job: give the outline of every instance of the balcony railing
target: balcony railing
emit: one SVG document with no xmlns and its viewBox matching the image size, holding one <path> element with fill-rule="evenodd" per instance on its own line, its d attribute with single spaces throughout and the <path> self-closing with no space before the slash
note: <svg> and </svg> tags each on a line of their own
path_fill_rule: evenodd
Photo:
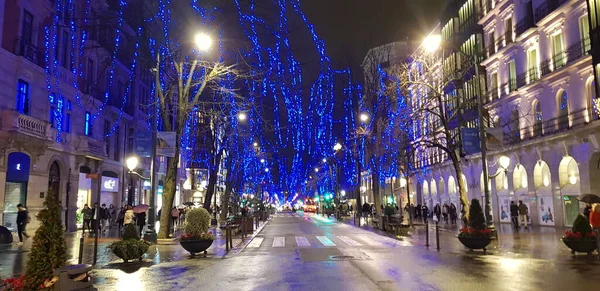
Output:
<svg viewBox="0 0 600 291">
<path fill-rule="evenodd" d="M 2 110 L 2 118 L 1 127 L 3 131 L 14 131 L 22 133 L 42 139 L 48 139 L 47 133 L 49 124 L 46 122 L 27 115 L 21 114 L 15 110 L 12 109 Z"/>
<path fill-rule="evenodd" d="M 531 28 L 535 26 L 534 19 L 532 15 L 527 15 L 526 17 L 517 22 L 515 29 L 516 34 L 517 38 L 519 36 Z"/>
<path fill-rule="evenodd" d="M 523 141 L 536 139 L 537 138 L 555 134 L 587 125 L 598 117 L 593 114 L 591 109 L 583 109 L 571 113 L 567 115 L 563 115 L 552 119 L 541 121 L 534 121 L 534 123 L 523 128 L 519 128 L 511 129 L 509 125 L 504 127 L 504 145 L 512 145 Z M 524 135 L 519 134 L 523 131 Z"/>
<path fill-rule="evenodd" d="M 546 0 L 546 1 L 537 7 L 534 14 L 536 23 L 540 21 L 544 18 L 567 2 L 569 2 L 569 0 Z"/>
<path fill-rule="evenodd" d="M 501 37 L 499 39 L 495 40 L 493 44 L 487 44 L 485 49 L 488 58 L 505 47 L 514 42 L 514 38 L 513 35 L 512 30 L 508 33 L 507 33 Z"/>
<path fill-rule="evenodd" d="M 76 149 L 83 154 L 96 156 L 101 157 L 107 157 L 106 147 L 106 143 L 104 141 L 100 141 L 88 136 L 78 136 L 78 140 L 77 142 Z"/>
<path fill-rule="evenodd" d="M 38 66 L 43 67 L 44 65 L 44 57 L 41 50 L 30 42 L 27 42 L 17 38 L 14 42 L 14 54 L 25 58 Z"/>
</svg>

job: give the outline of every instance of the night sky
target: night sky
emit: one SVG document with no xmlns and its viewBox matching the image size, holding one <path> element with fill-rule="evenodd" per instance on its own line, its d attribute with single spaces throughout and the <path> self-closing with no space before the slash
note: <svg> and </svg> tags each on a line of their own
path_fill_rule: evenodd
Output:
<svg viewBox="0 0 600 291">
<path fill-rule="evenodd" d="M 336 67 L 347 67 L 348 55 L 352 57 L 354 65 L 360 64 L 369 48 L 399 40 L 405 40 L 410 37 L 412 41 L 418 42 L 434 27 L 446 1 L 442 0 L 301 0 L 304 9 L 320 37 L 324 39 L 327 46 L 328 53 L 334 60 Z"/>
</svg>

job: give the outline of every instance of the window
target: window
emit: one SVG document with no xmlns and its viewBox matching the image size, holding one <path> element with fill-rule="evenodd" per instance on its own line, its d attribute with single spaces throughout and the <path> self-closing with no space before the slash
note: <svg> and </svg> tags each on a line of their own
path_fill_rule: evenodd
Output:
<svg viewBox="0 0 600 291">
<path fill-rule="evenodd" d="M 489 35 L 488 52 L 488 57 L 494 54 L 495 52 L 495 41 L 494 32 L 492 31 Z"/>
<path fill-rule="evenodd" d="M 567 129 L 569 126 L 569 110 L 567 92 L 564 90 L 561 91 L 563 92 L 559 92 L 559 104 L 558 125 L 559 129 Z"/>
<path fill-rule="evenodd" d="M 127 153 L 133 153 L 134 143 L 134 130 L 133 128 L 129 128 L 129 132 L 127 142 Z"/>
<path fill-rule="evenodd" d="M 581 17 L 580 17 L 579 21 L 580 39 L 582 43 L 582 53 L 585 54 L 591 49 L 591 43 L 589 37 L 590 37 L 588 16 L 587 14 Z"/>
<path fill-rule="evenodd" d="M 537 49 L 532 49 L 527 52 L 527 63 L 528 73 L 529 83 L 533 82 L 539 79 L 539 67 L 537 55 Z"/>
<path fill-rule="evenodd" d="M 89 83 L 85 85 L 91 85 L 94 81 L 94 75 L 95 71 L 94 60 L 92 59 L 88 59 L 87 65 L 86 80 L 86 82 Z"/>
<path fill-rule="evenodd" d="M 491 74 L 490 81 L 490 94 L 491 100 L 494 100 L 499 98 L 498 89 L 498 76 L 497 72 L 495 72 Z"/>
<path fill-rule="evenodd" d="M 15 109 L 19 112 L 23 114 L 30 115 L 29 84 L 25 81 L 20 79 L 18 80 L 17 89 Z"/>
<path fill-rule="evenodd" d="M 513 22 L 512 17 L 505 19 L 505 40 L 506 44 L 512 43 L 514 41 L 513 36 Z"/>
<path fill-rule="evenodd" d="M 590 16 L 591 20 L 591 29 L 595 29 L 599 26 L 600 22 L 600 18 L 599 20 L 600 14 L 600 0 L 588 0 Z"/>
<path fill-rule="evenodd" d="M 33 35 L 33 15 L 25 9 L 23 12 L 22 26 L 21 37 L 21 44 L 24 46 L 32 43 Z"/>
<path fill-rule="evenodd" d="M 67 111 L 64 117 L 63 131 L 69 133 L 71 130 L 71 115 L 72 105 L 70 100 L 67 100 L 66 103 L 65 107 Z"/>
<path fill-rule="evenodd" d="M 565 64 L 565 56 L 563 52 L 563 40 L 562 33 L 559 33 L 552 36 L 553 58 L 554 70 L 558 69 L 564 66 Z"/>
<path fill-rule="evenodd" d="M 533 131 L 534 136 L 541 136 L 543 133 L 542 125 L 543 123 L 543 117 L 542 113 L 541 104 L 539 101 L 536 101 L 534 105 L 534 124 L 533 128 L 534 132 Z"/>
<path fill-rule="evenodd" d="M 85 115 L 85 119 L 84 134 L 87 136 L 92 136 L 93 134 L 93 122 L 91 114 L 88 112 L 86 112 Z"/>
<path fill-rule="evenodd" d="M 512 91 L 516 90 L 517 89 L 516 74 L 516 66 L 514 58 L 513 60 L 509 61 L 508 65 L 509 73 L 509 90 Z"/>
</svg>

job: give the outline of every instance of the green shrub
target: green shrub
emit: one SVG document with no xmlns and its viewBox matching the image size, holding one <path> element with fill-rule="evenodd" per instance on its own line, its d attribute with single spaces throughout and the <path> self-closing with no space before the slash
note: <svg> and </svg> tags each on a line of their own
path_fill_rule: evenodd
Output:
<svg viewBox="0 0 600 291">
<path fill-rule="evenodd" d="M 150 243 L 146 241 L 137 239 L 127 239 L 115 242 L 107 247 L 117 256 L 127 262 L 130 260 L 134 260 L 136 259 L 141 260 L 143 255 L 146 253 L 150 245 Z"/>
<path fill-rule="evenodd" d="M 138 230 L 134 224 L 132 223 L 130 224 L 128 224 L 124 225 L 123 240 L 125 240 L 134 239 L 139 240 L 140 238 Z"/>
<path fill-rule="evenodd" d="M 37 216 L 40 226 L 37 230 L 33 239 L 31 251 L 28 257 L 25 279 L 25 290 L 37 290 L 42 283 L 53 276 L 53 271 L 64 266 L 67 258 L 67 250 L 61 218 L 61 210 L 55 194 L 49 188 L 44 203 L 45 209 L 41 210 Z"/>
<path fill-rule="evenodd" d="M 477 230 L 481 230 L 486 229 L 486 224 L 484 215 L 483 210 L 480 203 L 478 199 L 472 199 L 469 209 L 469 212 L 468 227 Z"/>
<path fill-rule="evenodd" d="M 580 233 L 584 236 L 587 234 L 592 232 L 592 229 L 588 220 L 584 215 L 579 214 L 575 220 L 573 224 L 572 231 L 574 233 Z"/>
<path fill-rule="evenodd" d="M 204 234 L 208 231 L 211 217 L 209 213 L 206 209 L 202 208 L 195 208 L 187 212 L 184 227 L 184 231 L 187 237 L 199 237 Z"/>
</svg>

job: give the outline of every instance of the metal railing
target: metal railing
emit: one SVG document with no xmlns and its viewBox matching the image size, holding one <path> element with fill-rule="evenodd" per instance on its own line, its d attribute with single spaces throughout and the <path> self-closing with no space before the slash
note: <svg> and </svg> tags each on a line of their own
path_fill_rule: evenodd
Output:
<svg viewBox="0 0 600 291">
<path fill-rule="evenodd" d="M 516 36 L 518 37 L 519 36 L 531 28 L 535 26 L 533 15 L 528 15 L 519 21 L 518 21 L 515 27 Z"/>
<path fill-rule="evenodd" d="M 2 111 L 1 128 L 5 131 L 15 131 L 23 133 L 28 135 L 37 137 L 43 139 L 47 139 L 48 122 L 46 122 L 30 116 L 22 114 L 17 111 L 13 109 L 7 109 Z"/>
<path fill-rule="evenodd" d="M 512 28 L 510 32 L 505 34 L 496 40 L 495 40 L 493 44 L 488 44 L 485 48 L 486 53 L 487 57 L 489 57 L 496 53 L 505 47 L 514 42 L 514 39 L 512 30 Z"/>
<path fill-rule="evenodd" d="M 19 39 L 15 39 L 14 44 L 14 54 L 25 58 L 35 64 L 41 67 L 44 67 L 44 57 L 41 50 L 30 42 Z"/>
<path fill-rule="evenodd" d="M 567 2 L 569 2 L 569 0 L 546 0 L 545 2 L 538 6 L 534 13 L 536 23 L 540 21 L 544 18 Z"/>
<path fill-rule="evenodd" d="M 532 140 L 541 137 L 559 133 L 572 129 L 582 127 L 588 124 L 593 120 L 597 120 L 597 116 L 594 115 L 591 109 L 582 109 L 577 111 L 562 115 L 556 117 L 548 120 L 536 120 L 531 124 L 525 127 L 514 128 L 510 128 L 511 121 L 508 126 L 504 126 L 504 145 L 513 145 L 523 141 Z M 520 135 L 522 131 L 525 135 Z"/>
</svg>

